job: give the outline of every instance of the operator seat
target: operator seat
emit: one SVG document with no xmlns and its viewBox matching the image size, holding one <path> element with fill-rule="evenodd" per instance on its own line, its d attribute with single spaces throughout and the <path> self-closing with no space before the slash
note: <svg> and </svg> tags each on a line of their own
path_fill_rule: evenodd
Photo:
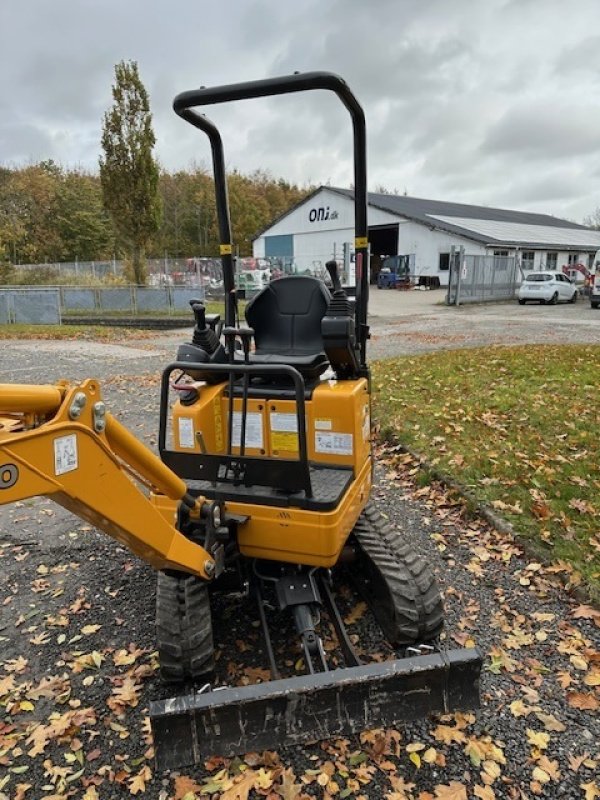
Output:
<svg viewBox="0 0 600 800">
<path fill-rule="evenodd" d="M 321 320 L 325 315 L 331 299 L 329 291 L 321 280 L 308 276 L 290 276 L 274 280 L 248 303 L 245 313 L 247 323 L 254 330 L 255 350 L 249 359 L 256 364 L 284 364 L 294 367 L 308 380 L 315 380 L 329 365 L 324 349 L 321 328 Z"/>
</svg>

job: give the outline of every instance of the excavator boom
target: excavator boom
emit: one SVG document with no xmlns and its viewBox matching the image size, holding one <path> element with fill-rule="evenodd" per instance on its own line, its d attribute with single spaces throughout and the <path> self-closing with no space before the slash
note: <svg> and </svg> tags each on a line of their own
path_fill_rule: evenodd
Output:
<svg viewBox="0 0 600 800">
<path fill-rule="evenodd" d="M 0 506 L 36 496 L 47 496 L 117 540 L 155 568 L 181 570 L 209 580 L 214 573 L 214 559 L 204 548 L 185 537 L 137 485 L 132 476 L 153 490 L 188 507 L 191 513 L 201 514 L 204 498 L 190 498 L 186 484 L 130 433 L 116 418 L 106 411 L 97 381 L 87 380 L 80 385 L 71 387 L 64 384 L 36 386 L 0 383 Z"/>
</svg>

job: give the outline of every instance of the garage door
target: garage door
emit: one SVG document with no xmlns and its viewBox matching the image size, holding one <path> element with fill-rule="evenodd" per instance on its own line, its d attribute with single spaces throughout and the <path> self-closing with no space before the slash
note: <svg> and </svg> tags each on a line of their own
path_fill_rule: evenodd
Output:
<svg viewBox="0 0 600 800">
<path fill-rule="evenodd" d="M 292 258 L 294 254 L 293 251 L 293 234 L 288 235 L 283 235 L 269 236 L 265 237 L 265 257 Z"/>
</svg>

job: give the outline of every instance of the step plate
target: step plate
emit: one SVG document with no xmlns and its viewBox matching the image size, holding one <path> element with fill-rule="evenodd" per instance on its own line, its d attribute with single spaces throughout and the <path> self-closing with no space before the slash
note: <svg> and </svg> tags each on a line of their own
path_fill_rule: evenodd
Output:
<svg viewBox="0 0 600 800">
<path fill-rule="evenodd" d="M 478 649 L 458 649 L 328 672 L 197 694 L 193 693 L 150 703 L 150 715 L 158 769 L 173 769 L 202 762 L 212 755 L 229 756 L 352 734 L 365 729 L 392 726 L 402 722 L 423 718 L 430 714 L 472 710 L 479 707 L 479 681 L 482 659 Z"/>
</svg>

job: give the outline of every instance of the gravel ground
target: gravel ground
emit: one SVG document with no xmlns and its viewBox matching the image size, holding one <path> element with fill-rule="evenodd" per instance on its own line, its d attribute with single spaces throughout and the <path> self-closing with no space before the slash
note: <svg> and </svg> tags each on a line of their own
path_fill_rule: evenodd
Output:
<svg viewBox="0 0 600 800">
<path fill-rule="evenodd" d="M 417 550 L 430 553 L 446 598 L 448 646 L 476 643 L 485 655 L 481 708 L 477 713 L 407 725 L 401 729 L 245 758 L 251 769 L 263 772 L 262 797 L 295 799 L 306 793 L 309 797 L 432 798 L 461 798 L 598 797 L 600 722 L 598 711 L 600 613 L 580 604 L 560 584 L 570 579 L 566 565 L 555 571 L 527 561 L 512 540 L 465 516 L 456 502 L 436 486 L 419 487 L 417 469 L 406 457 L 380 452 L 374 501 Z M 149 699 L 165 694 L 155 675 L 152 571 L 122 548 L 45 499 L 0 508 L 0 798 L 119 798 L 137 794 L 154 798 L 185 797 L 185 787 L 207 786 L 205 797 L 226 787 L 221 769 L 237 767 L 213 758 L 204 769 L 187 770 L 184 776 L 155 774 L 145 718 Z M 156 444 L 157 380 L 146 377 L 172 356 L 181 335 L 171 334 L 134 347 L 52 342 L 4 342 L 0 358 L 0 379 L 39 382 L 93 375 L 103 380 L 107 403 L 146 444 Z M 218 610 L 225 623 L 217 632 L 219 679 L 232 684 L 242 678 L 245 664 L 254 680 L 264 663 L 252 610 L 224 600 Z M 415 335 L 444 336 L 431 319 L 450 320 L 436 308 L 411 315 L 411 331 L 404 336 L 404 320 L 380 317 L 375 335 L 397 353 L 441 346 L 439 342 L 414 340 Z M 357 620 L 354 632 L 385 655 L 368 613 Z M 500 321 L 467 323 L 469 310 L 450 335 L 467 337 L 469 325 L 491 334 Z M 576 336 L 589 336 L 589 325 L 562 324 Z M 355 600 L 345 591 L 343 602 L 351 609 Z M 230 788 L 229 800 L 246 797 Z M 395 328 L 393 345 L 385 325 Z"/>
</svg>

